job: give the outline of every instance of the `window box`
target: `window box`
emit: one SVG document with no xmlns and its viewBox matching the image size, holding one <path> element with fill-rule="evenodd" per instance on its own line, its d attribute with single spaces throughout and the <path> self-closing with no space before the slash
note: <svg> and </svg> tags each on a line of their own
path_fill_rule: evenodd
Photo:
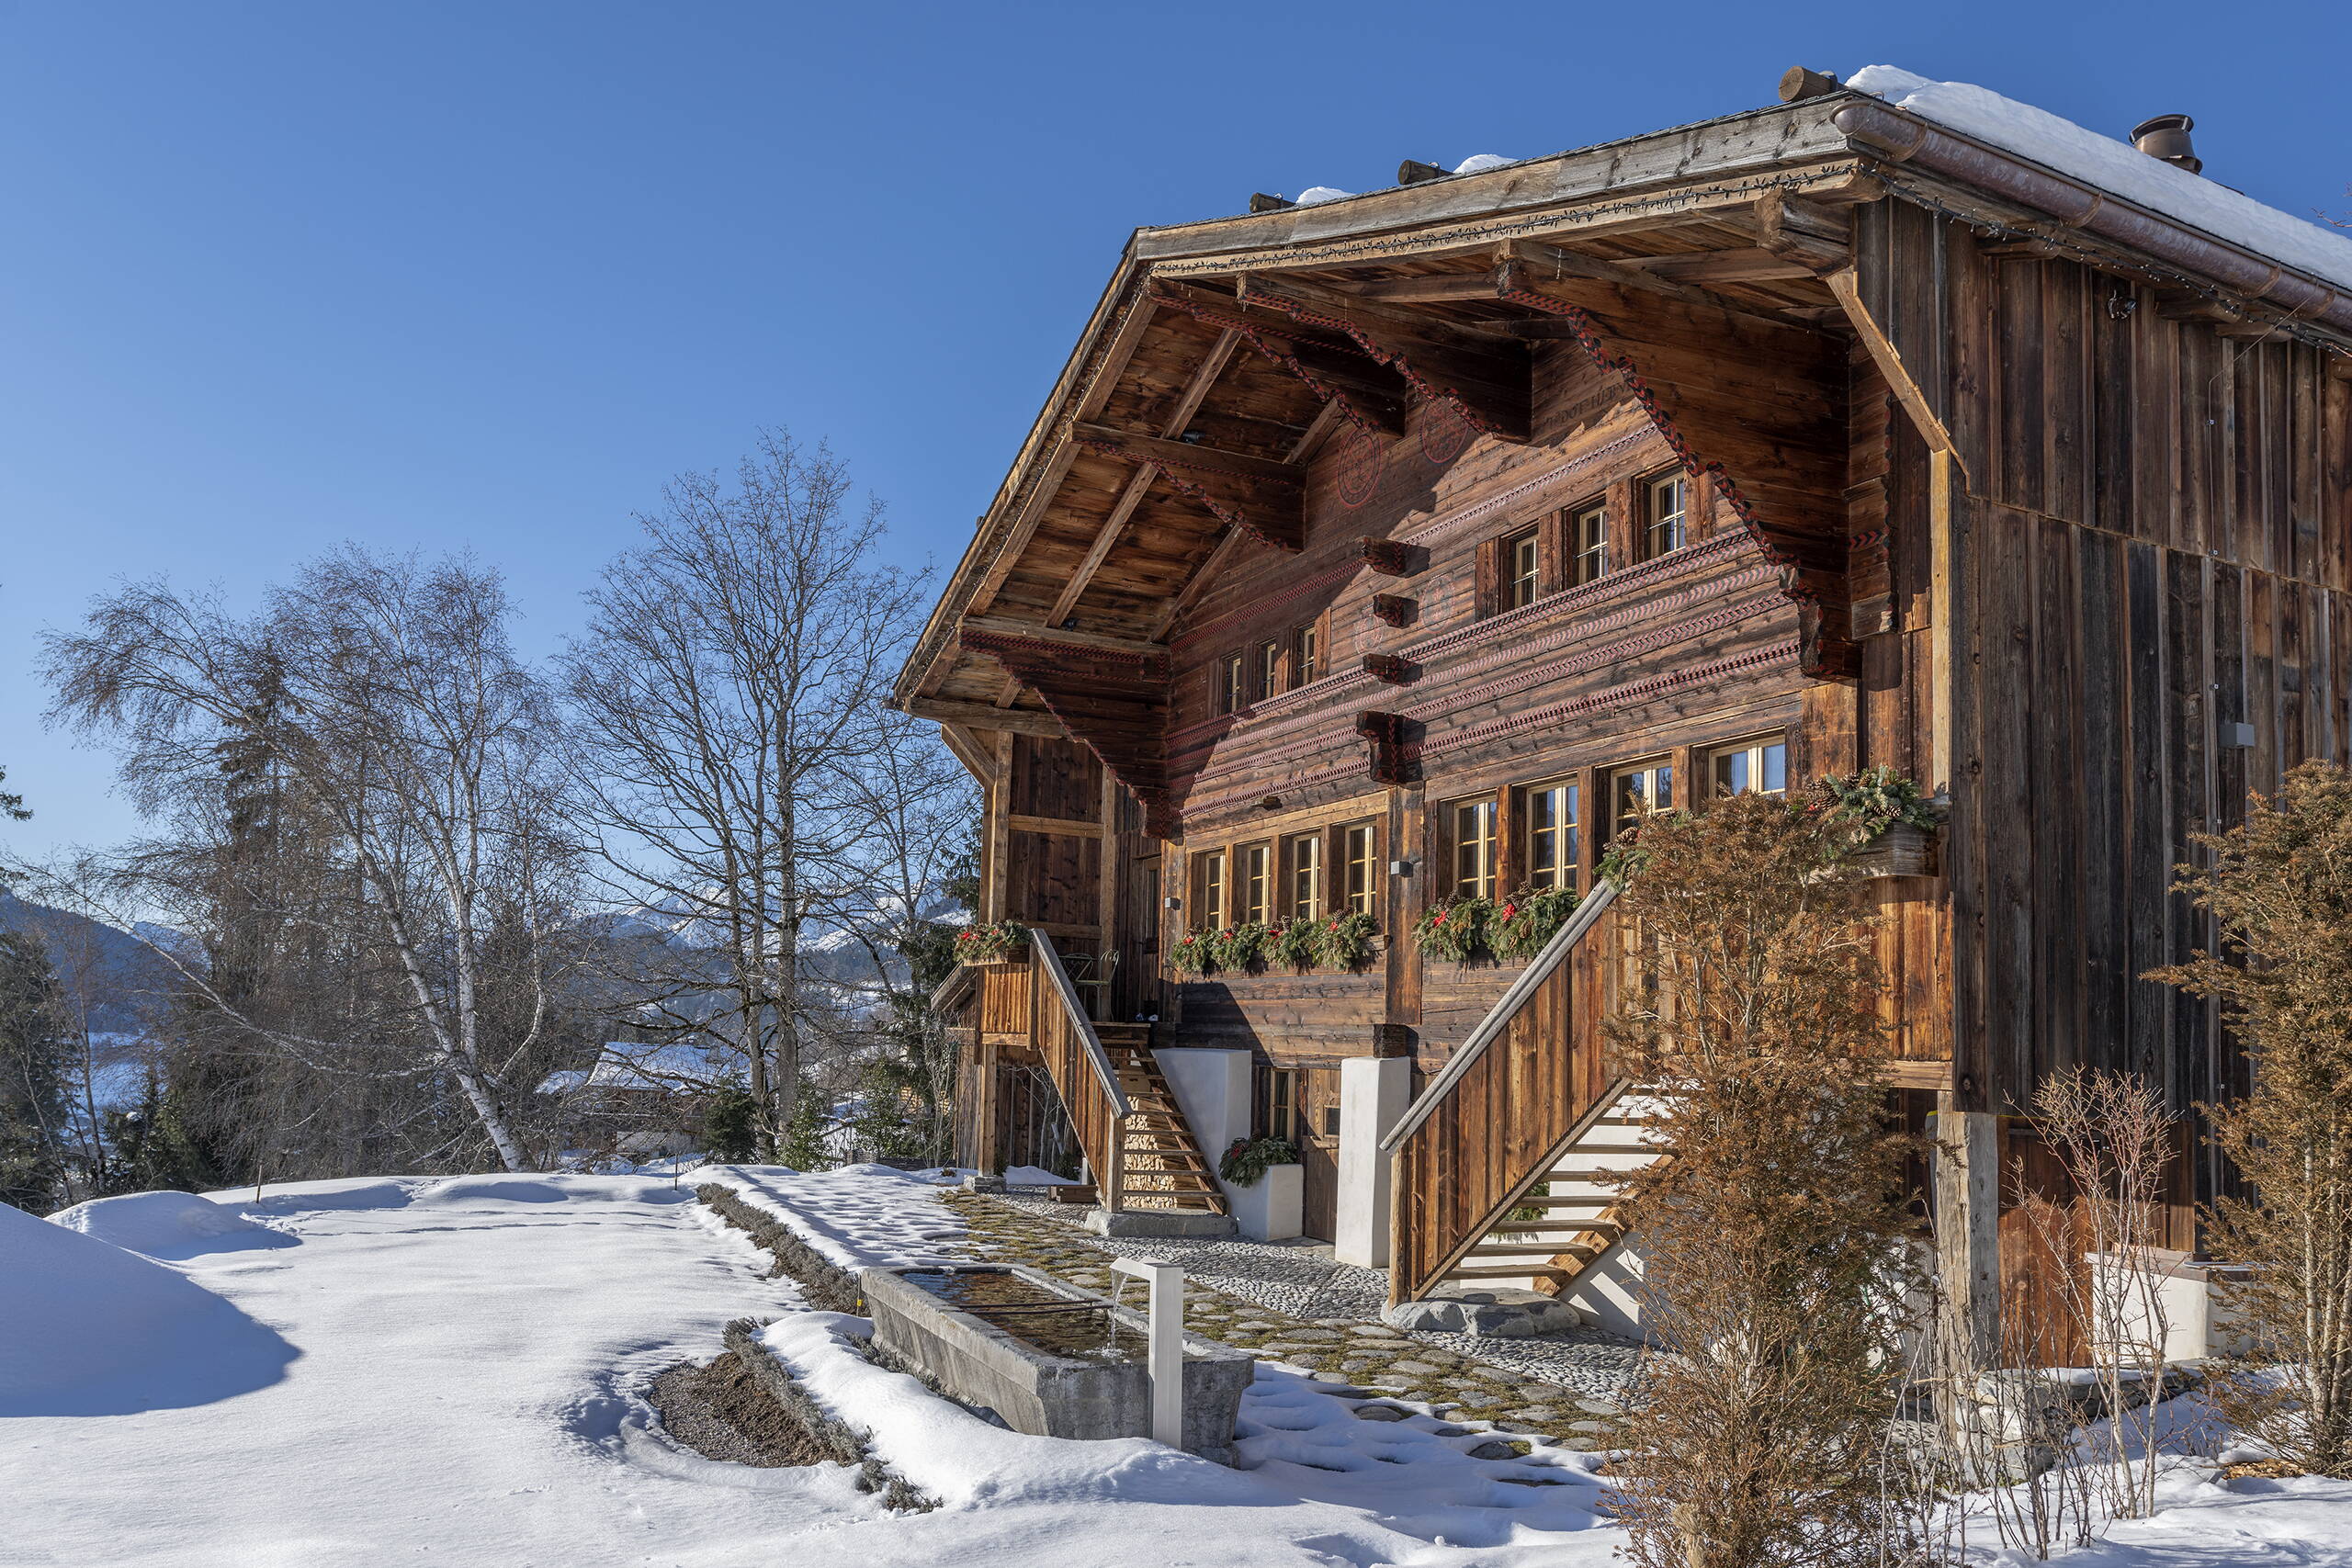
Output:
<svg viewBox="0 0 2352 1568">
<path fill-rule="evenodd" d="M 1847 863 L 1867 877 L 1932 876 L 1939 874 L 1937 834 L 1909 824 L 1895 822 L 1846 857 Z"/>
</svg>

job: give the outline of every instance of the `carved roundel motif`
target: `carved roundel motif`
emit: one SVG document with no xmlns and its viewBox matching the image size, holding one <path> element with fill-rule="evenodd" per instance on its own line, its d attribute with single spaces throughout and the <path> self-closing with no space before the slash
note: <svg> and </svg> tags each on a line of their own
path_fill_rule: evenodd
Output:
<svg viewBox="0 0 2352 1568">
<path fill-rule="evenodd" d="M 1435 401 L 1427 406 L 1420 426 L 1419 444 L 1423 457 L 1431 464 L 1442 465 L 1460 456 L 1469 444 L 1473 433 L 1468 424 L 1448 402 Z"/>
<path fill-rule="evenodd" d="M 1338 457 L 1336 479 L 1337 491 L 1342 503 L 1351 509 L 1361 506 L 1370 500 L 1379 487 L 1385 466 L 1385 444 L 1374 433 L 1351 425 L 1348 437 Z"/>
</svg>

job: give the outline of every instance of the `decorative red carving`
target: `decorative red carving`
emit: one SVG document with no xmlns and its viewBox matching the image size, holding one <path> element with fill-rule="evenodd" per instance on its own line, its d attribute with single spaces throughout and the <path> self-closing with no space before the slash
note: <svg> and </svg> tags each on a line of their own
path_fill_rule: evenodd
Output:
<svg viewBox="0 0 2352 1568">
<path fill-rule="evenodd" d="M 1411 547 L 1398 541 L 1364 536 L 1358 540 L 1362 557 L 1366 567 L 1376 574 L 1400 577 L 1411 574 Z"/>
<path fill-rule="evenodd" d="M 1401 595 L 1386 594 L 1374 594 L 1371 602 L 1371 612 L 1374 618 L 1389 626 L 1402 627 L 1410 624 L 1416 614 L 1417 601 Z"/>
<path fill-rule="evenodd" d="M 1414 669 L 1407 660 L 1396 655 L 1374 653 L 1363 656 L 1363 667 L 1367 673 L 1386 683 L 1401 685 L 1409 682 L 1414 677 Z"/>
<path fill-rule="evenodd" d="M 1366 711 L 1356 714 L 1353 727 L 1356 734 L 1367 743 L 1367 771 L 1373 782 L 1387 784 L 1402 784 L 1411 783 L 1413 771 L 1408 758 L 1404 735 L 1405 720 L 1397 714 L 1377 711 Z"/>
</svg>

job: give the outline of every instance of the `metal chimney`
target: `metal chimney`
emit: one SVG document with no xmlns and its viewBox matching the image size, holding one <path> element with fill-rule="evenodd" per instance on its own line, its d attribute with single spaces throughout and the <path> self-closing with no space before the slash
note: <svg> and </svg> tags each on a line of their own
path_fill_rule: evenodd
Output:
<svg viewBox="0 0 2352 1568">
<path fill-rule="evenodd" d="M 2132 142 L 2143 152 L 2179 167 L 2193 175 L 2201 172 L 2202 161 L 2194 155 L 2189 134 L 2193 128 L 2193 119 L 2187 114 L 2166 114 L 2150 118 L 2134 129 L 2132 134 Z"/>
</svg>

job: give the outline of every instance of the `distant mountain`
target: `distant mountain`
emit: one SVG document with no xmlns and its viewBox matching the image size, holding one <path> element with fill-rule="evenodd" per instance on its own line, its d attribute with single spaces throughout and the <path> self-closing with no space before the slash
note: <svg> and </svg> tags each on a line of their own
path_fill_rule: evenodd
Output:
<svg viewBox="0 0 2352 1568">
<path fill-rule="evenodd" d="M 147 944 L 150 941 L 186 957 L 198 954 L 195 942 L 183 932 L 141 921 L 136 935 L 84 916 L 29 902 L 0 888 L 0 930 L 28 932 L 41 939 L 71 1001 L 88 1012 L 88 1027 L 95 1032 L 137 1035 L 160 994 L 173 987 L 172 967 Z"/>
</svg>

